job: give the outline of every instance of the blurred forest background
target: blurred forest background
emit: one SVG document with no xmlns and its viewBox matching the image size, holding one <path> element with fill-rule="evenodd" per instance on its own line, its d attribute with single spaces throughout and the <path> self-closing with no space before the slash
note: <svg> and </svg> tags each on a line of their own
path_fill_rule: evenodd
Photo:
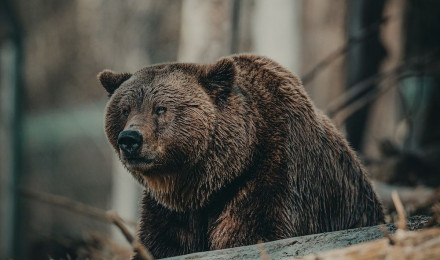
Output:
<svg viewBox="0 0 440 260">
<path fill-rule="evenodd" d="M 440 1 L 432 0 L 144 0 L 80 0 L 72 1 L 0 0 L 0 259 L 47 259 L 104 258 L 125 259 L 131 250 L 118 231 L 103 221 L 42 201 L 40 194 L 56 194 L 104 210 L 114 210 L 125 219 L 134 221 L 138 218 L 141 188 L 121 166 L 105 137 L 103 123 L 106 94 L 96 79 L 97 73 L 106 68 L 121 72 L 133 72 L 147 65 L 166 61 L 213 62 L 222 56 L 244 51 L 269 56 L 299 75 L 316 106 L 330 116 L 362 158 L 387 209 L 388 221 L 392 221 L 393 209 L 390 197 L 391 191 L 397 189 L 409 215 L 430 213 L 430 208 L 440 198 L 440 73 L 439 69 L 440 25 Z"/>
</svg>

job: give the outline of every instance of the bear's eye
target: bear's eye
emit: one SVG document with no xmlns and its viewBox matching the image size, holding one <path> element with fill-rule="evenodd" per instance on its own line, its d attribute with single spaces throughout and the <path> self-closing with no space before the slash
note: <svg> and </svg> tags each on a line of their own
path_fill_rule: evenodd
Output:
<svg viewBox="0 0 440 260">
<path fill-rule="evenodd" d="M 130 110 L 128 109 L 123 109 L 122 112 L 123 116 L 128 117 L 130 113 Z"/>
<path fill-rule="evenodd" d="M 167 108 L 165 107 L 158 107 L 155 109 L 155 113 L 158 115 L 161 115 L 165 113 L 167 110 Z"/>
</svg>

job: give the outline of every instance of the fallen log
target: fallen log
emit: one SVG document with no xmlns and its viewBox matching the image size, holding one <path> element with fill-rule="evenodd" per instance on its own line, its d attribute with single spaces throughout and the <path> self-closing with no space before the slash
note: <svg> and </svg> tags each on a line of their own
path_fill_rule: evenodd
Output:
<svg viewBox="0 0 440 260">
<path fill-rule="evenodd" d="M 419 232 L 404 231 L 399 229 L 393 237 L 389 238 L 385 238 L 348 247 L 329 251 L 324 253 L 311 255 L 300 258 L 290 258 L 285 260 L 293 260 L 297 259 L 310 260 L 318 259 L 323 260 L 356 259 L 364 260 L 394 259 L 403 260 L 407 259 L 416 260 L 425 260 L 440 259 L 440 227 L 423 230 Z"/>
<path fill-rule="evenodd" d="M 215 260 L 238 259 L 259 259 L 263 256 L 272 260 L 290 258 L 296 258 L 318 253 L 334 249 L 343 248 L 353 245 L 383 238 L 388 234 L 394 234 L 397 229 L 396 224 L 387 224 L 382 227 L 378 226 L 367 227 L 317 234 L 274 241 L 260 244 L 213 251 L 202 252 L 169 258 L 166 259 L 172 260 L 183 259 L 192 260 L 196 259 L 201 260 Z M 408 230 L 420 230 L 426 225 L 430 218 L 428 217 L 419 216 L 410 218 L 407 224 Z"/>
</svg>

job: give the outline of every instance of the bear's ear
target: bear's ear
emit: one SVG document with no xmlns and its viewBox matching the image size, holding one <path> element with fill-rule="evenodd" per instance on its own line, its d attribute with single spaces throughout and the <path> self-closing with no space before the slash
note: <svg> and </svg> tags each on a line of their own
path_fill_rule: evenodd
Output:
<svg viewBox="0 0 440 260">
<path fill-rule="evenodd" d="M 233 60 L 229 58 L 223 58 L 218 61 L 214 64 L 208 65 L 202 73 L 200 79 L 200 83 L 207 89 L 209 94 L 217 97 L 221 96 L 225 97 L 231 90 L 235 82 L 236 70 L 235 65 Z"/>
<path fill-rule="evenodd" d="M 103 70 L 105 71 L 100 72 L 97 76 L 102 85 L 107 91 L 111 96 L 117 88 L 125 81 L 129 79 L 132 75 L 131 73 L 116 73 L 112 71 L 108 70 Z"/>
</svg>

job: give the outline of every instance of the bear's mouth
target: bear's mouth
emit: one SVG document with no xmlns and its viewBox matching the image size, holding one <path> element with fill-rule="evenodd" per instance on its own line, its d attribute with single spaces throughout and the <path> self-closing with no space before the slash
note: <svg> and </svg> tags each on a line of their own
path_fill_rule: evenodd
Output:
<svg viewBox="0 0 440 260">
<path fill-rule="evenodd" d="M 154 159 L 142 158 L 124 158 L 124 163 L 127 167 L 128 168 L 143 168 L 148 167 L 152 165 L 154 161 Z"/>
</svg>

